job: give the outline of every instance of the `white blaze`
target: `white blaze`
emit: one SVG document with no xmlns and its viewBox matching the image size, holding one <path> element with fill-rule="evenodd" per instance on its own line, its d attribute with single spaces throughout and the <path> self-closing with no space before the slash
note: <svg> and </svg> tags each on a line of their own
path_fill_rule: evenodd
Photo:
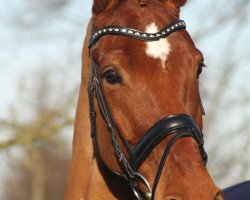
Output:
<svg viewBox="0 0 250 200">
<path fill-rule="evenodd" d="M 170 43 L 169 43 L 167 38 L 163 38 L 158 41 L 148 42 L 146 42 L 147 47 L 146 48 L 146 54 L 151 57 L 155 59 L 160 59 L 162 64 L 163 68 L 165 68 L 165 63 L 171 50 Z M 156 33 L 159 31 L 158 28 L 155 23 L 150 23 L 146 28 L 146 32 L 149 33 Z"/>
</svg>

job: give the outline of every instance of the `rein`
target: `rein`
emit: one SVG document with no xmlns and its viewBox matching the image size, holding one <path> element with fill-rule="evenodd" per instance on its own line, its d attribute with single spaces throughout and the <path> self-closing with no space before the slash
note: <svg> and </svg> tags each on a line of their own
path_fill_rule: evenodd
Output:
<svg viewBox="0 0 250 200">
<path fill-rule="evenodd" d="M 94 106 L 94 98 L 96 98 L 100 113 L 106 125 L 111 138 L 112 144 L 114 148 L 116 157 L 121 169 L 121 173 L 115 172 L 114 173 L 127 180 L 135 195 L 138 200 L 154 200 L 155 192 L 161 176 L 166 160 L 171 148 L 175 142 L 181 138 L 188 137 L 194 138 L 198 145 L 201 156 L 205 164 L 207 163 L 207 155 L 204 149 L 203 135 L 191 117 L 187 115 L 183 114 L 166 116 L 150 128 L 133 148 L 131 146 L 124 138 L 118 129 L 113 118 L 102 87 L 101 78 L 98 64 L 94 61 L 91 50 L 93 45 L 102 37 L 106 35 L 113 35 L 124 36 L 148 42 L 161 40 L 161 38 L 165 38 L 176 31 L 186 28 L 185 22 L 181 20 L 177 20 L 177 21 L 167 26 L 157 33 L 145 33 L 134 29 L 117 26 L 108 26 L 95 31 L 93 25 L 91 38 L 89 42 L 90 60 L 91 58 L 90 71 L 90 76 L 88 85 L 89 107 L 90 111 L 91 135 L 93 142 L 95 151 L 99 154 L 97 141 L 96 118 L 96 112 Z M 167 136 L 172 136 L 166 146 L 159 164 L 153 184 L 152 189 L 145 177 L 138 172 L 139 169 L 148 156 L 158 144 L 162 142 Z M 118 136 L 124 146 L 129 156 L 127 159 L 118 141 Z M 144 185 L 145 189 L 141 191 L 140 184 Z"/>
</svg>

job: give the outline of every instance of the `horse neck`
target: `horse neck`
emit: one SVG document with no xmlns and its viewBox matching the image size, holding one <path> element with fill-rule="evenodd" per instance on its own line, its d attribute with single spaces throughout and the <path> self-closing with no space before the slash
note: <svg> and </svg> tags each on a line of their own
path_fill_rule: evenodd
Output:
<svg viewBox="0 0 250 200">
<path fill-rule="evenodd" d="M 90 60 L 88 56 L 89 55 L 88 50 L 88 41 L 90 37 L 90 29 L 91 25 L 89 24 L 87 30 L 86 38 L 85 38 L 82 56 L 82 76 L 79 97 L 78 101 L 75 121 L 74 128 L 73 150 L 72 157 L 68 177 L 65 195 L 65 199 L 69 200 L 78 199 L 84 198 L 84 191 L 89 181 L 93 163 L 93 149 L 90 134 L 89 110 L 87 90 L 87 86 L 89 71 L 89 64 Z"/>
<path fill-rule="evenodd" d="M 88 25 L 86 37 L 84 43 L 82 55 L 82 76 L 79 96 L 76 115 L 75 123 L 74 128 L 73 151 L 68 177 L 65 195 L 65 200 L 88 199 L 91 194 L 96 188 L 90 185 L 97 185 L 98 191 L 92 196 L 96 197 L 97 193 L 100 192 L 100 187 L 102 187 L 102 193 L 98 196 L 106 196 L 110 199 L 117 199 L 113 194 L 121 194 L 127 196 L 125 199 L 133 199 L 133 196 L 124 194 L 132 194 L 126 182 L 110 172 L 105 166 L 100 165 L 100 161 L 99 163 L 94 156 L 92 141 L 90 134 L 89 110 L 89 106 L 87 90 L 88 85 L 89 73 L 90 60 L 89 55 L 88 43 L 90 36 L 91 25 L 91 19 Z M 117 182 L 119 182 L 121 187 L 117 187 Z M 97 181 L 98 184 L 92 183 Z M 113 191 L 112 188 L 116 188 Z M 120 200 L 123 197 L 119 197 Z M 110 176 L 112 178 L 110 181 Z"/>
</svg>

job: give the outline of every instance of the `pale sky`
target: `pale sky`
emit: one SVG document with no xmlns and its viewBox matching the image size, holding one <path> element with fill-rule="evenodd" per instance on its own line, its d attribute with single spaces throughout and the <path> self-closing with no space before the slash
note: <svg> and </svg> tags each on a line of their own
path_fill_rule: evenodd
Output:
<svg viewBox="0 0 250 200">
<path fill-rule="evenodd" d="M 70 6 L 61 13 L 55 13 L 59 15 L 50 19 L 49 17 L 47 22 L 43 23 L 37 27 L 33 27 L 25 29 L 15 27 L 15 23 L 11 24 L 5 20 L 10 20 L 13 15 L 22 11 L 23 7 L 29 5 L 23 1 L 12 1 L 4 0 L 0 2 L 0 69 L 0 92 L 1 96 L 0 101 L 0 116 L 5 115 L 9 105 L 15 101 L 18 80 L 21 81 L 23 75 L 35 73 L 34 72 L 45 66 L 50 69 L 55 70 L 60 70 L 60 66 L 64 66 L 65 63 L 72 62 L 75 64 L 70 68 L 73 70 L 61 69 L 62 70 L 67 70 L 67 73 L 76 73 L 80 73 L 81 61 L 80 55 L 87 21 L 90 16 L 91 6 L 91 2 L 80 0 L 70 2 Z M 68 16 L 73 22 L 65 20 L 62 16 Z M 75 79 L 80 79 L 80 76 L 76 77 L 71 77 L 75 82 Z"/>
<path fill-rule="evenodd" d="M 29 3 L 20 3 L 26 1 L 14 0 L 12 1 L 4 0 L 0 2 L 0 20 L 1 24 L 0 29 L 0 91 L 1 95 L 0 102 L 0 116 L 4 114 L 9 104 L 15 100 L 17 82 L 21 74 L 28 74 L 36 70 L 44 64 L 52 68 L 57 68 L 53 65 L 63 65 L 63 63 L 68 62 L 67 55 L 71 53 L 70 49 L 74 49 L 75 62 L 75 66 L 72 66 L 72 71 L 76 72 L 80 70 L 80 54 L 87 21 L 90 16 L 91 1 L 82 0 L 72 1 L 68 9 L 61 14 L 59 12 L 58 17 L 48 18 L 48 22 L 42 24 L 38 26 L 25 30 L 19 29 L 13 24 L 9 24 L 8 20 L 14 15 L 22 10 Z M 198 8 L 206 7 L 206 12 L 214 13 L 211 9 L 211 4 L 204 1 L 192 1 L 183 8 L 182 17 L 187 23 L 187 28 L 191 34 L 207 25 L 214 23 L 213 18 L 209 19 L 202 16 L 200 12 L 195 12 Z M 231 27 L 228 25 L 228 31 L 221 32 L 217 35 L 213 35 L 200 43 L 198 45 L 205 55 L 209 66 L 215 63 L 216 65 L 224 58 L 220 57 L 227 45 L 222 42 L 227 41 L 225 37 L 230 37 Z M 241 45 L 247 44 L 250 31 L 249 30 L 239 33 L 240 37 L 236 40 L 238 48 L 233 54 L 241 53 Z M 59 18 L 63 15 L 70 16 L 71 18 L 80 20 L 76 22 L 78 26 L 70 24 L 73 23 Z M 248 66 L 243 64 L 240 75 L 243 79 L 246 74 L 250 74 Z M 218 2 L 218 9 L 213 7 L 214 12 L 221 8 Z M 64 39 L 68 35 L 73 37 Z M 211 68 L 211 72 L 217 68 Z"/>
</svg>

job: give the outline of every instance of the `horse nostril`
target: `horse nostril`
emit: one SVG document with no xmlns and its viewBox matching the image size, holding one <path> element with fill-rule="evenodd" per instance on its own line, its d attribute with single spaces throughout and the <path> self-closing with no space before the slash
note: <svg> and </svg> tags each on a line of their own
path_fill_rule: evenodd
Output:
<svg viewBox="0 0 250 200">
<path fill-rule="evenodd" d="M 223 191 L 219 191 L 214 198 L 214 200 L 224 200 L 224 196 L 222 192 Z"/>
</svg>

